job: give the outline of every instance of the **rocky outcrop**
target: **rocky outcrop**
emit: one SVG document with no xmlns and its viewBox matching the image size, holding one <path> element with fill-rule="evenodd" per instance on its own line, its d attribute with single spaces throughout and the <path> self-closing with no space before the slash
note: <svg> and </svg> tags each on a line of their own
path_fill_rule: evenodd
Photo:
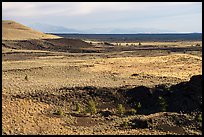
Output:
<svg viewBox="0 0 204 137">
<path fill-rule="evenodd" d="M 166 111 L 174 112 L 178 112 L 183 111 L 183 112 L 200 111 L 202 110 L 202 75 L 197 75 L 192 77 L 191 77 L 190 81 L 177 84 L 170 87 L 169 88 L 164 85 L 158 85 L 151 89 L 143 86 L 139 87 L 136 87 L 127 91 L 126 91 L 125 95 L 128 99 L 127 103 L 134 107 L 134 105 L 138 102 L 140 102 L 142 106 L 141 110 L 138 111 L 139 113 L 146 114 L 154 113 L 160 111 L 162 111 L 162 107 L 165 107 L 164 104 L 167 104 Z M 159 102 L 159 98 L 163 98 L 163 102 Z"/>
<path fill-rule="evenodd" d="M 78 101 L 85 105 L 89 99 L 93 99 L 97 104 L 97 109 L 102 110 L 107 108 L 112 109 L 116 109 L 117 104 L 122 104 L 127 110 L 132 108 L 137 109 L 137 112 L 137 114 L 151 114 L 164 111 L 169 112 L 183 112 L 185 113 L 202 111 L 202 75 L 198 75 L 192 77 L 189 82 L 184 82 L 168 87 L 165 85 L 157 85 L 153 88 L 149 88 L 144 86 L 142 86 L 131 88 L 124 87 L 120 88 L 101 88 L 86 86 L 88 87 L 61 88 L 56 91 L 56 95 L 50 93 L 50 91 L 46 93 L 46 95 L 44 91 L 39 91 L 34 94 L 20 95 L 14 97 L 17 98 L 30 98 L 37 99 L 40 101 L 48 103 L 52 103 L 57 105 L 61 104 L 65 101 L 72 103 L 73 102 Z M 138 109 L 138 103 L 142 106 Z M 105 113 L 104 115 L 110 115 Z"/>
</svg>

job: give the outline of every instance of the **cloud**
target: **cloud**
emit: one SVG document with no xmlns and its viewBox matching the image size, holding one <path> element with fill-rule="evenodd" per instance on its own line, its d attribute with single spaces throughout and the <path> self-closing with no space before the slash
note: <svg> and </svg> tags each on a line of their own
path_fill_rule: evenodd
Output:
<svg viewBox="0 0 204 137">
<path fill-rule="evenodd" d="M 38 15 L 39 16 L 57 14 L 61 13 L 62 14 L 67 16 L 82 15 L 100 12 L 100 11 L 107 12 L 118 12 L 122 11 L 125 12 L 132 11 L 136 12 L 139 11 L 152 10 L 148 8 L 158 8 L 174 6 L 179 6 L 179 7 L 188 5 L 198 4 L 194 2 L 175 2 L 177 3 L 171 2 L 165 2 L 161 3 L 155 2 L 148 2 L 150 3 L 144 2 L 3 2 L 2 5 L 2 9 L 4 14 L 19 16 L 34 16 Z"/>
<path fill-rule="evenodd" d="M 2 15 L 3 19 L 12 19 L 27 24 L 31 23 L 36 22 L 54 25 L 61 25 L 67 27 L 81 28 L 90 27 L 102 27 L 127 27 L 125 26 L 134 27 L 149 27 L 144 24 L 155 22 L 164 22 L 165 19 L 165 26 L 170 28 L 173 26 L 169 23 L 173 17 L 181 16 L 185 15 L 186 21 L 191 20 L 187 16 L 191 17 L 195 15 L 194 22 L 195 20 L 195 26 L 199 26 L 201 29 L 200 23 L 196 23 L 201 20 L 199 19 L 202 12 L 202 2 L 16 2 L 2 2 Z M 176 26 L 183 26 L 180 22 L 184 22 L 176 18 L 178 25 Z M 188 22 L 184 25 L 187 26 Z M 191 27 L 193 26 L 189 24 Z"/>
</svg>

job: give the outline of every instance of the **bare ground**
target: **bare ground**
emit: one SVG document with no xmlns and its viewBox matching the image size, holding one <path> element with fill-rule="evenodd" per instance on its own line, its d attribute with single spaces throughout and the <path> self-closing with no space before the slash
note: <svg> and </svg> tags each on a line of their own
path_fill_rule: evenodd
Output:
<svg viewBox="0 0 204 137">
<path fill-rule="evenodd" d="M 196 119 L 200 111 L 192 111 L 191 113 L 169 112 L 155 112 L 150 115 L 144 115 L 144 111 L 133 115 L 127 114 L 121 117 L 117 115 L 116 108 L 118 103 L 123 104 L 128 111 L 132 106 L 122 102 L 122 94 L 119 94 L 120 91 L 129 91 L 143 85 L 147 88 L 154 89 L 155 85 L 164 84 L 168 87 L 183 82 L 189 81 L 192 76 L 197 75 L 202 75 L 202 48 L 188 47 L 178 48 L 164 47 L 167 49 L 155 48 L 146 49 L 142 48 L 140 49 L 124 47 L 129 50 L 120 47 L 116 50 L 108 46 L 92 45 L 90 48 L 89 44 L 85 49 L 86 52 L 91 50 L 96 53 L 72 53 L 57 52 L 53 50 L 47 51 L 11 49 L 3 46 L 2 59 L 2 134 L 114 134 L 150 135 L 169 134 L 187 134 L 202 135 L 201 126 Z M 92 116 L 74 111 L 76 102 L 80 103 L 83 110 L 86 106 L 88 101 L 94 97 L 97 105 L 98 113 Z M 135 120 L 138 123 L 145 123 L 147 125 L 142 128 L 132 126 Z M 57 115 L 53 113 L 61 108 L 64 115 Z M 104 110 L 112 113 L 107 117 L 103 115 Z M 154 124 L 148 124 L 150 116 Z M 120 101 L 114 103 L 111 101 L 115 99 Z M 125 127 L 124 122 L 129 122 Z M 176 117 L 178 121 L 172 121 Z M 168 121 L 162 125 L 163 121 Z M 95 96 L 92 95 L 92 90 Z M 142 104 L 144 109 L 145 104 Z M 138 119 L 143 120 L 138 122 Z M 54 39 L 52 42 L 56 42 Z"/>
</svg>

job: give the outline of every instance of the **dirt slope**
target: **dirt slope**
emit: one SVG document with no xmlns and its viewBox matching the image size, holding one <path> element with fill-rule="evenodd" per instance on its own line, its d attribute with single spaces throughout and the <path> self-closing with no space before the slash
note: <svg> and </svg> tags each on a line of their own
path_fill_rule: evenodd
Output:
<svg viewBox="0 0 204 137">
<path fill-rule="evenodd" d="M 7 20 L 3 20 L 5 21 L 2 21 L 2 40 L 21 40 L 38 39 L 52 39 L 61 38 L 58 36 L 45 34 L 41 32 L 34 30 L 21 24 L 14 21 Z"/>
<path fill-rule="evenodd" d="M 170 90 L 163 87 L 155 87 L 155 88 L 150 96 L 150 90 L 146 87 L 136 87 L 128 89 L 124 87 L 116 89 L 112 88 L 81 87 L 69 88 L 62 88 L 54 93 L 42 93 L 38 92 L 33 94 L 20 94 L 16 96 L 9 96 L 4 93 L 2 95 L 2 134 L 7 135 L 11 134 L 16 135 L 20 135 L 24 134 L 31 135 L 36 134 L 40 135 L 53 134 L 66 134 L 70 135 L 74 134 L 87 135 L 99 134 L 126 135 L 130 134 L 133 135 L 202 135 L 202 125 L 200 121 L 197 117 L 201 114 L 202 108 L 200 105 L 194 105 L 202 103 L 200 99 L 202 96 L 202 75 L 192 76 L 189 81 L 171 86 Z M 155 113 L 148 115 L 143 115 L 144 111 L 151 111 L 151 109 L 159 108 L 162 106 L 156 106 L 153 104 L 154 108 L 148 107 L 147 106 L 151 106 L 153 100 L 156 100 L 156 96 L 162 96 L 170 99 L 175 98 L 180 102 L 173 104 L 174 101 L 168 102 L 167 111 L 173 105 L 174 110 L 165 112 L 160 112 L 161 110 L 154 111 Z M 74 102 L 79 102 L 82 109 L 86 103 L 86 101 L 91 99 L 95 100 L 97 107 L 97 113 L 91 116 L 83 112 L 76 113 L 74 106 Z M 142 106 L 136 114 L 129 113 L 130 108 L 128 103 L 131 99 L 138 100 L 141 95 L 141 102 Z M 184 109 L 177 104 L 182 104 L 181 102 L 185 102 L 193 107 L 198 109 L 198 112 L 192 112 L 192 108 L 188 107 L 192 113 L 175 113 L 176 109 L 182 110 Z M 115 109 L 118 103 L 121 103 L 125 106 L 126 110 L 123 116 L 119 116 Z M 55 112 L 60 109 L 64 114 L 56 115 Z M 179 91 L 174 90 L 179 88 Z M 124 123 L 126 120 L 126 126 Z"/>
<path fill-rule="evenodd" d="M 58 51 L 69 52 L 83 52 L 84 49 L 88 48 L 88 49 L 93 47 L 92 45 L 81 40 L 77 39 L 72 39 L 62 38 L 58 36 L 53 35 L 49 35 L 32 29 L 28 27 L 13 21 L 2 21 L 2 47 L 6 48 L 17 49 L 36 50 Z"/>
</svg>

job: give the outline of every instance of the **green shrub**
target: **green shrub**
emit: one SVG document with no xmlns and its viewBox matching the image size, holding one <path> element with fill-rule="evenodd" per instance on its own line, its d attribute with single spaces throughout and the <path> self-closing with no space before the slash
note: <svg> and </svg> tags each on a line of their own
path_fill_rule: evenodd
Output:
<svg viewBox="0 0 204 137">
<path fill-rule="evenodd" d="M 133 108 L 129 111 L 131 114 L 135 114 L 139 111 L 138 110 L 142 108 L 142 106 L 140 102 L 136 103 L 135 102 L 134 108 Z"/>
<path fill-rule="evenodd" d="M 137 109 L 141 109 L 142 106 L 140 102 L 139 101 L 136 105 L 136 109 L 139 110 Z"/>
<path fill-rule="evenodd" d="M 76 109 L 75 112 L 76 110 L 79 114 L 81 111 L 81 107 L 79 103 L 77 101 L 76 105 Z"/>
<path fill-rule="evenodd" d="M 137 113 L 137 110 L 132 108 L 132 110 L 131 108 L 129 112 L 131 112 L 129 113 L 133 115 Z"/>
<path fill-rule="evenodd" d="M 95 114 L 97 113 L 97 111 L 95 103 L 93 100 L 90 100 L 88 103 L 88 105 L 85 111 L 88 113 Z"/>
<path fill-rule="evenodd" d="M 129 122 L 128 121 L 124 121 L 122 124 L 122 127 L 127 128 L 128 128 L 129 124 Z"/>
<path fill-rule="evenodd" d="M 167 110 L 167 106 L 168 106 L 165 100 L 162 96 L 159 96 L 158 98 L 158 102 L 162 111 L 166 111 Z"/>
<path fill-rule="evenodd" d="M 118 113 L 121 117 L 124 113 L 125 111 L 125 108 L 121 105 L 123 104 L 118 104 L 117 109 L 117 115 Z"/>
<path fill-rule="evenodd" d="M 200 113 L 197 118 L 198 122 L 202 122 L 202 113 Z"/>
</svg>

